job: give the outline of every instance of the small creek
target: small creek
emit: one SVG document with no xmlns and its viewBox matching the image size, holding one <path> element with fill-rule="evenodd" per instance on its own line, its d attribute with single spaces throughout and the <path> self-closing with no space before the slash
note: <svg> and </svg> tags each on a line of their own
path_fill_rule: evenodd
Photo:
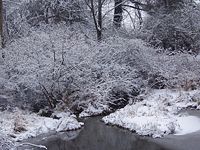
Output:
<svg viewBox="0 0 200 150">
<path fill-rule="evenodd" d="M 143 137 L 137 135 L 128 131 L 115 127 L 105 125 L 104 123 L 100 121 L 102 117 L 93 117 L 95 118 L 90 118 L 82 120 L 85 124 L 83 128 L 81 130 L 75 131 L 65 132 L 53 135 L 51 135 L 46 138 L 43 137 L 37 138 L 31 142 L 38 144 L 45 145 L 48 149 L 49 150 L 168 150 L 158 145 L 149 141 Z M 33 150 L 41 150 L 40 148 L 36 148 Z"/>
</svg>

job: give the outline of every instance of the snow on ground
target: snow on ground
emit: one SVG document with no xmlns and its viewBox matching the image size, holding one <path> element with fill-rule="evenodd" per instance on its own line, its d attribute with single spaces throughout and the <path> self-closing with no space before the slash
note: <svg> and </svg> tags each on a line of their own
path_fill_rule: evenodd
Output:
<svg viewBox="0 0 200 150">
<path fill-rule="evenodd" d="M 180 128 L 181 129 L 177 130 L 175 135 L 183 135 L 195 132 L 199 130 L 200 130 L 200 118 L 199 118 L 195 116 L 181 116 L 183 117 L 178 117 L 177 120 L 178 125 L 179 123 Z"/>
<path fill-rule="evenodd" d="M 30 137 L 34 137 L 41 134 L 47 133 L 52 131 L 61 132 L 59 131 L 74 130 L 80 128 L 84 124 L 82 123 L 77 121 L 74 115 L 72 115 L 69 113 L 63 113 L 65 112 L 53 114 L 59 118 L 61 119 L 56 119 L 45 117 L 38 116 L 37 114 L 30 114 L 29 112 L 25 112 L 20 110 L 16 110 L 13 112 L 7 112 L 9 111 L 0 112 L 0 133 L 5 136 L 9 136 L 15 139 L 12 140 L 19 141 L 29 138 Z"/>
<path fill-rule="evenodd" d="M 115 125 L 134 131 L 140 135 L 146 135 L 151 136 L 155 138 L 164 136 L 164 135 L 176 133 L 179 134 L 184 134 L 192 132 L 200 129 L 200 120 L 195 117 L 191 116 L 181 116 L 177 113 L 182 109 L 188 107 L 194 107 L 198 105 L 200 96 L 198 99 L 197 95 L 199 95 L 200 91 L 196 90 L 194 91 L 166 90 L 155 90 L 144 96 L 144 100 L 135 104 L 129 105 L 103 118 L 103 120 L 106 124 L 110 124 Z M 196 124 L 195 128 L 192 127 L 191 124 Z M 189 120 L 191 123 L 186 124 Z"/>
</svg>

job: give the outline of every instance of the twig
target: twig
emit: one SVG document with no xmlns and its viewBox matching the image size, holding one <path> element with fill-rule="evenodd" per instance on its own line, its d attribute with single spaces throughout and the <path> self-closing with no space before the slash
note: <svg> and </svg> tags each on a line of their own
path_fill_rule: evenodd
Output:
<svg viewBox="0 0 200 150">
<path fill-rule="evenodd" d="M 22 146 L 27 145 L 40 148 L 48 150 L 47 149 L 47 147 L 43 145 L 39 145 L 30 143 L 23 143 L 21 144 L 20 144 L 16 147 L 18 147 Z"/>
</svg>

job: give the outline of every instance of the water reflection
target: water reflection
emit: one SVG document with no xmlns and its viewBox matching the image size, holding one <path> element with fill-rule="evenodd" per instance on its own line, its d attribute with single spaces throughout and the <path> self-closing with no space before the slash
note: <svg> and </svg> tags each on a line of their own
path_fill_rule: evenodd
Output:
<svg viewBox="0 0 200 150">
<path fill-rule="evenodd" d="M 49 139 L 45 141 L 39 142 L 39 143 L 44 145 L 47 146 L 48 150 L 167 150 L 163 148 L 142 138 L 138 136 L 136 136 L 128 131 L 124 130 L 114 127 L 107 126 L 103 123 L 99 121 L 101 119 L 97 117 L 98 118 L 87 119 L 85 122 L 85 126 L 80 132 L 80 133 L 76 132 L 75 137 L 73 132 L 66 133 L 61 136 L 54 137 Z M 68 135 L 73 135 L 69 138 L 70 136 Z M 34 150 L 38 150 L 40 149 L 36 149 Z"/>
</svg>

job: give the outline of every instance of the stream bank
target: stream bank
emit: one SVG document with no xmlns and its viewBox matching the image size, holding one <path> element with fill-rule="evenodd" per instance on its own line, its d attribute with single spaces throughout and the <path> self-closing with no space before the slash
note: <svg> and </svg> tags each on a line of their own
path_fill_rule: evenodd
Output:
<svg viewBox="0 0 200 150">
<path fill-rule="evenodd" d="M 85 123 L 85 125 L 82 129 L 75 131 L 63 132 L 55 134 L 39 136 L 39 137 L 27 140 L 22 142 L 28 142 L 41 145 L 45 145 L 49 150 L 67 150 L 65 149 L 72 150 L 132 150 L 134 147 L 134 150 L 193 150 L 199 150 L 200 145 L 199 141 L 200 137 L 200 131 L 184 135 L 168 135 L 162 138 L 155 138 L 140 136 L 135 133 L 113 126 L 108 126 L 104 124 L 101 120 L 103 116 L 97 116 L 99 117 L 86 118 L 79 120 Z M 200 111 L 196 110 L 185 110 L 180 113 L 187 113 L 192 116 L 200 117 Z M 23 147 L 18 147 L 18 150 L 23 150 L 26 148 L 33 148 L 31 147 Z M 33 150 L 40 150 L 42 149 L 36 148 Z"/>
<path fill-rule="evenodd" d="M 162 146 L 168 149 L 173 150 L 198 150 L 200 149 L 200 145 L 199 141 L 200 137 L 200 129 L 199 131 L 184 135 L 168 135 L 163 138 L 151 139 L 153 138 L 148 138 L 149 141 L 153 142 Z M 198 110 L 184 110 L 181 112 L 185 112 L 192 116 L 195 116 L 200 118 L 200 111 Z"/>
<path fill-rule="evenodd" d="M 99 121 L 103 118 L 101 117 L 94 117 L 92 118 L 86 118 L 81 121 L 83 121 L 85 125 L 81 130 L 73 131 L 51 135 L 47 137 L 47 138 L 43 136 L 25 141 L 23 142 L 29 142 L 41 145 L 45 145 L 48 149 L 49 150 L 103 150 L 134 150 L 147 150 L 169 150 L 155 143 L 151 142 L 147 140 L 143 137 L 137 135 L 137 134 L 129 132 L 130 131 L 122 129 L 115 127 L 105 125 L 102 121 Z M 17 150 L 23 150 L 26 148 L 22 147 Z M 36 148 L 33 150 L 41 150 L 40 148 Z M 32 147 L 25 147 L 27 148 L 31 148 Z"/>
</svg>

